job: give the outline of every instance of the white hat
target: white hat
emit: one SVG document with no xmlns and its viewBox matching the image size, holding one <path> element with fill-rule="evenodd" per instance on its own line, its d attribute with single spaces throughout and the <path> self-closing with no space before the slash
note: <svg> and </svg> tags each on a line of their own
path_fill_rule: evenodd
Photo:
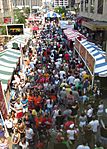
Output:
<svg viewBox="0 0 107 149">
<path fill-rule="evenodd" d="M 74 124 L 72 124 L 68 127 L 72 129 L 74 126 Z"/>
</svg>

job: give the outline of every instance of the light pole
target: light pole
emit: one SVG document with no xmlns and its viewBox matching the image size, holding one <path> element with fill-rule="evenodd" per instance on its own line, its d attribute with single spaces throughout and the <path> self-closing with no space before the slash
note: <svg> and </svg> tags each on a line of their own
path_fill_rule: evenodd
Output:
<svg viewBox="0 0 107 149">
<path fill-rule="evenodd" d="M 30 0 L 30 18 L 32 14 L 32 0 Z"/>
</svg>

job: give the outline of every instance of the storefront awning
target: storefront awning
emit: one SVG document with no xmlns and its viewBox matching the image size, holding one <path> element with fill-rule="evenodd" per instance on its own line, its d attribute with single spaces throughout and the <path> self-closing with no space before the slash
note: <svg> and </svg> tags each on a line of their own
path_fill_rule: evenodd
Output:
<svg viewBox="0 0 107 149">
<path fill-rule="evenodd" d="M 93 21 L 85 22 L 87 21 L 82 21 L 82 25 L 90 29 L 91 30 L 95 31 L 100 30 L 107 30 L 107 22 L 103 22 Z"/>
<path fill-rule="evenodd" d="M 94 70 L 95 68 L 94 73 L 97 74 L 102 74 L 107 73 L 107 66 L 106 57 L 106 53 L 101 49 L 93 43 L 91 43 L 88 41 L 82 41 L 81 43 L 94 58 L 95 60 L 95 66 Z"/>
<path fill-rule="evenodd" d="M 107 74 L 107 66 L 106 57 L 106 53 L 101 49 L 93 43 L 90 42 L 86 40 L 78 41 L 80 40 L 76 39 L 75 46 L 76 51 L 77 51 L 85 63 L 85 64 L 89 70 L 92 75 L 99 75 L 103 74 L 101 75 Z"/>
<path fill-rule="evenodd" d="M 21 52 L 13 49 L 6 49 L 6 50 L 0 53 L 0 79 L 2 83 L 3 89 L 4 90 L 8 89 L 7 88 L 8 81 L 11 81 L 11 79 L 13 72 L 16 67 L 20 56 L 21 56 Z"/>
</svg>

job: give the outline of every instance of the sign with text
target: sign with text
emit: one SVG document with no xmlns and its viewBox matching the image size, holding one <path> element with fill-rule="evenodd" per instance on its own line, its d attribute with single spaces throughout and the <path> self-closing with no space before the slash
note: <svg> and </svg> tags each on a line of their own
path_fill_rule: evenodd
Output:
<svg viewBox="0 0 107 149">
<path fill-rule="evenodd" d="M 75 43 L 75 47 L 77 51 L 78 51 L 82 59 L 85 61 L 87 66 L 93 75 L 94 71 L 95 59 L 94 58 L 87 50 L 79 41 L 76 37 Z"/>
<path fill-rule="evenodd" d="M 95 60 L 91 54 L 87 51 L 86 63 L 89 68 L 90 69 L 93 74 L 94 72 L 94 70 Z"/>
<path fill-rule="evenodd" d="M 86 61 L 86 52 L 87 52 L 83 45 L 80 45 L 80 54 L 85 61 Z"/>
<path fill-rule="evenodd" d="M 22 24 L 9 24 L 8 23 L 7 28 L 8 35 L 19 35 L 24 34 L 24 25 Z"/>
<path fill-rule="evenodd" d="M 80 47 L 80 43 L 79 40 L 76 39 L 75 42 L 75 47 L 78 52 L 79 52 Z"/>
</svg>

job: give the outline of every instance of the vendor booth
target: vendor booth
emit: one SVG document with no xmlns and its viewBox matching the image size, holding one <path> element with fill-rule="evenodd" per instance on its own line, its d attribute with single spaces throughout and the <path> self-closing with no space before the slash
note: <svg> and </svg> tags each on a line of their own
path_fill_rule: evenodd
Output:
<svg viewBox="0 0 107 149">
<path fill-rule="evenodd" d="M 106 87 L 107 81 L 107 65 L 106 56 L 106 52 L 105 52 L 93 43 L 89 42 L 89 41 L 78 38 L 76 38 L 75 42 L 75 46 L 74 48 L 81 58 L 88 69 L 92 77 L 92 87 L 94 82 L 101 84 L 99 86 L 100 88 L 105 90 L 106 88 L 107 90 L 107 85 Z"/>
<path fill-rule="evenodd" d="M 85 35 L 80 34 L 78 31 L 71 28 L 68 28 L 64 30 L 64 34 L 66 35 L 68 41 L 68 45 L 72 50 L 73 48 L 73 44 L 76 38 L 79 37 L 85 39 L 87 38 L 83 36 Z"/>
</svg>

